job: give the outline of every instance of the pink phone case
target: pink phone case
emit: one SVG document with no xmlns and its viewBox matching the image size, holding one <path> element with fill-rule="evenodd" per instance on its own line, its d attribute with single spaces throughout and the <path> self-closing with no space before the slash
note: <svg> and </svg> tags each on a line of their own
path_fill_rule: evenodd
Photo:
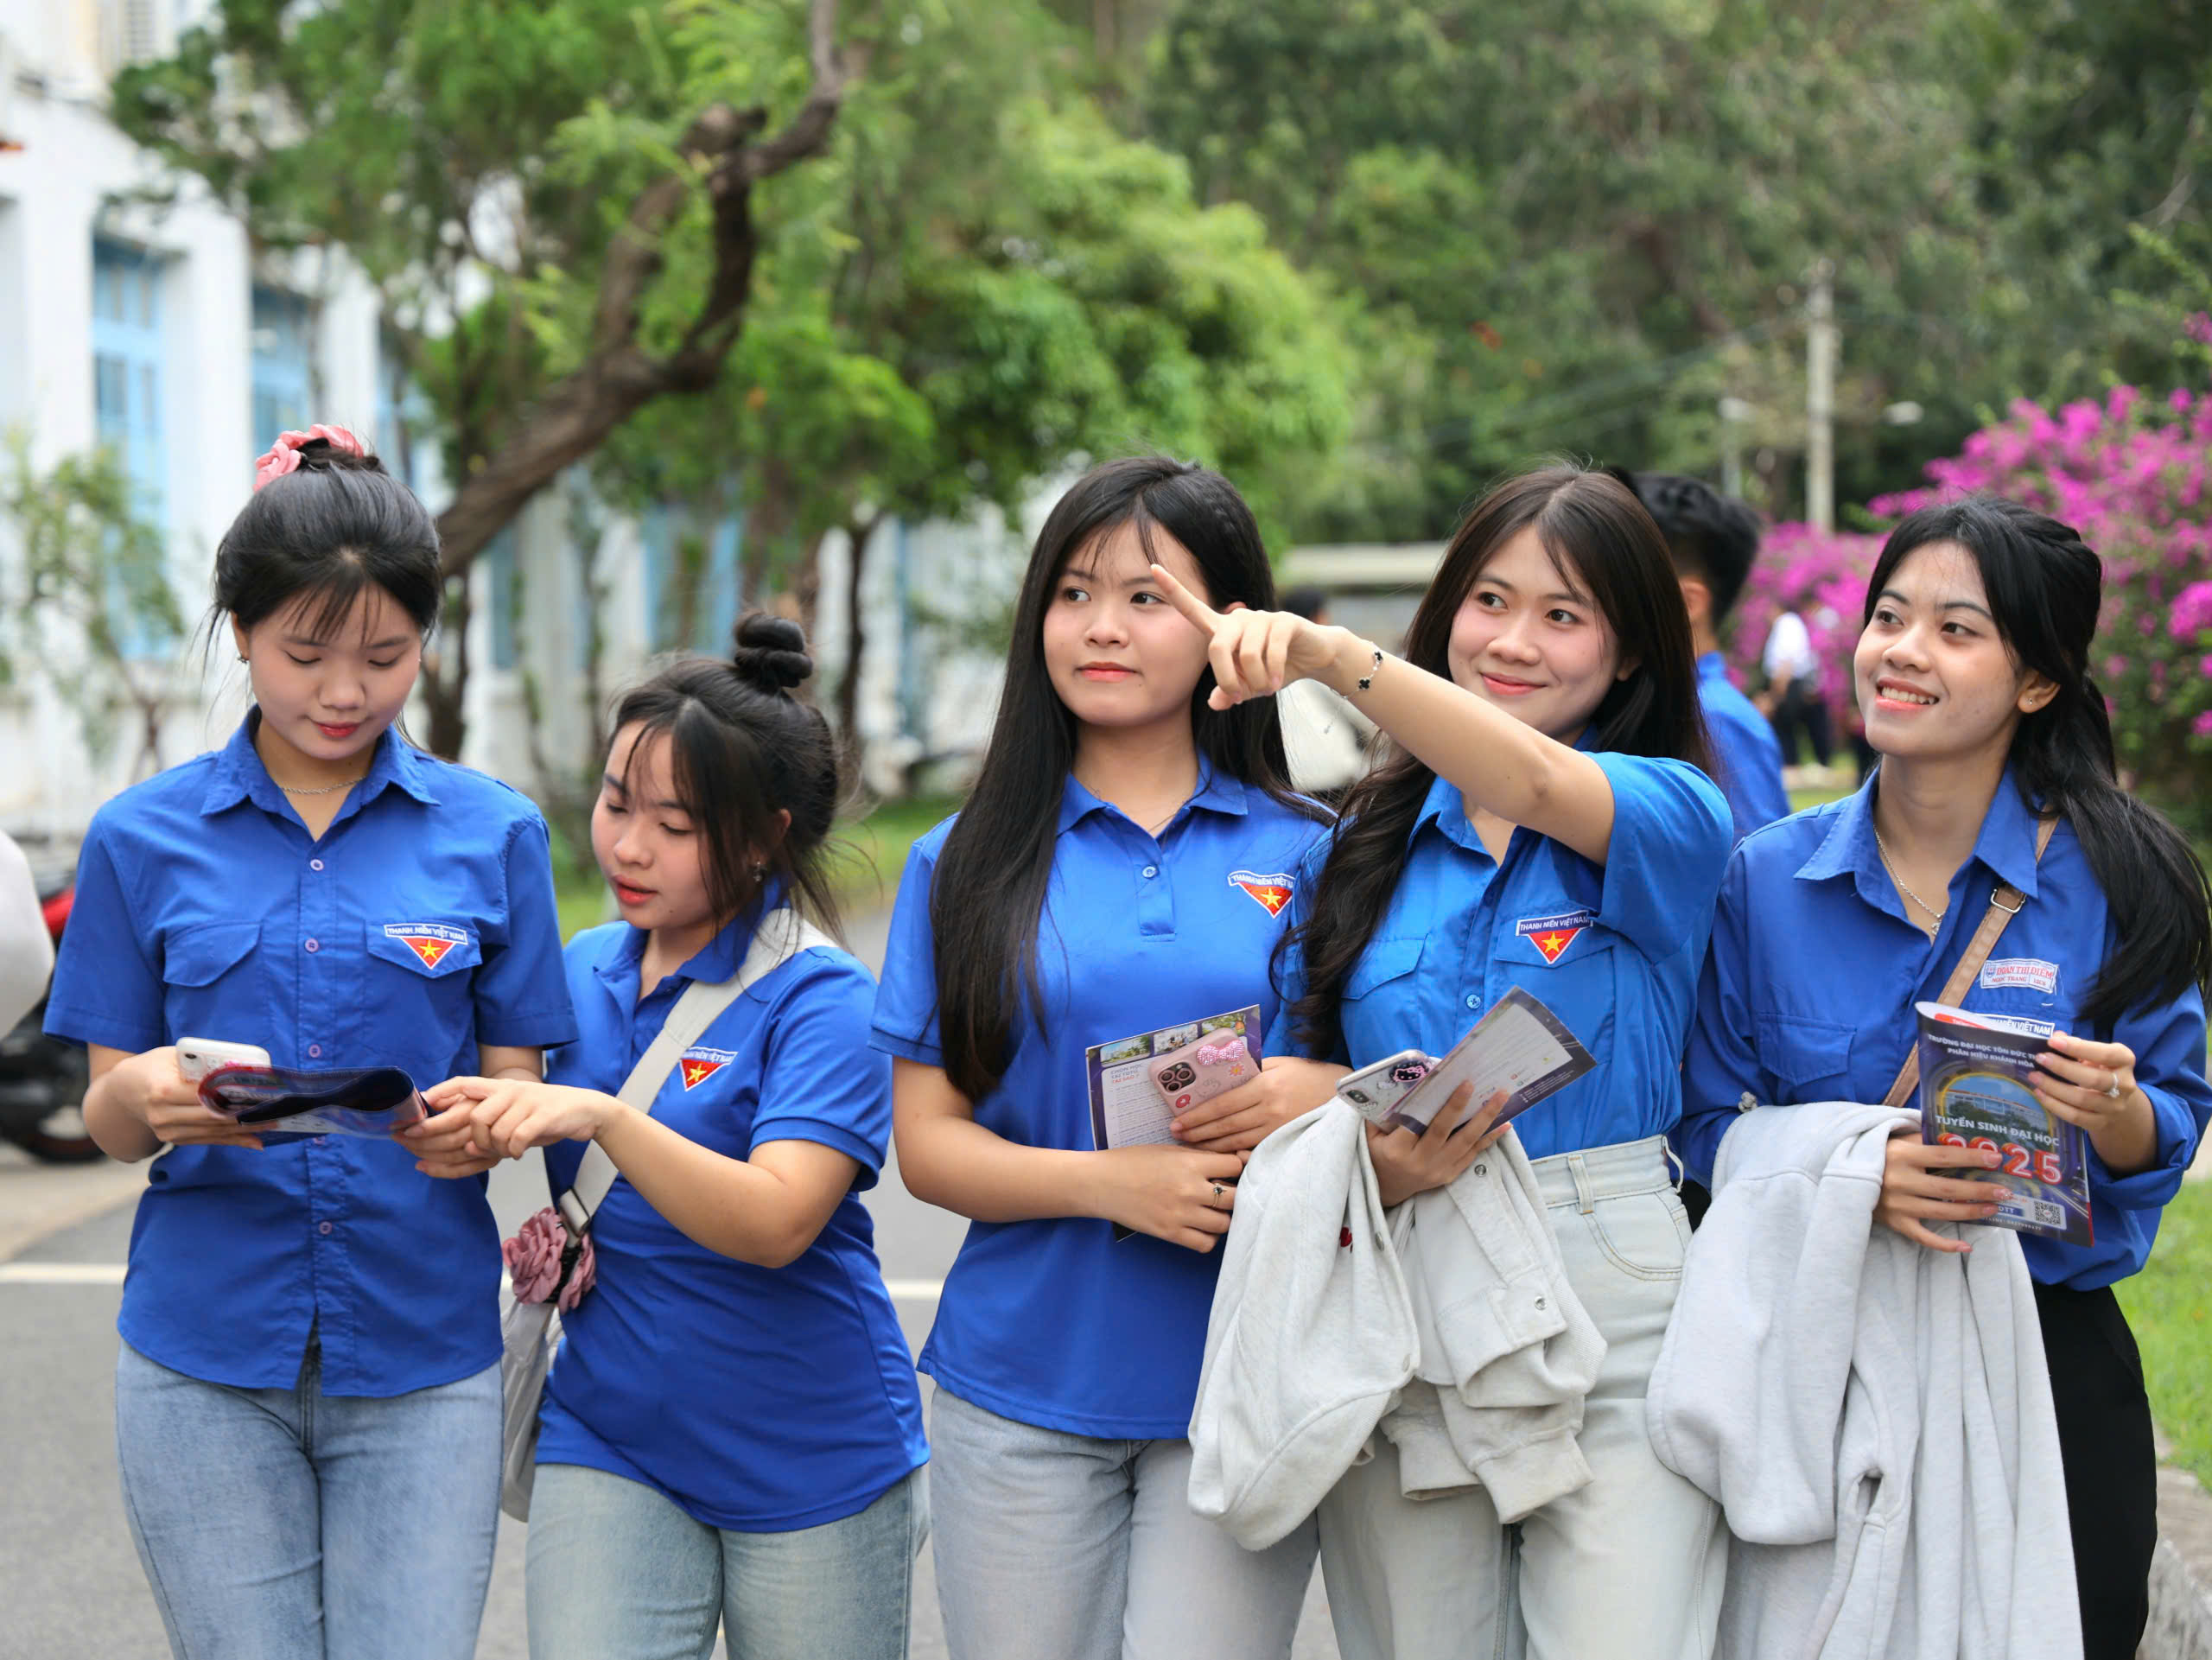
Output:
<svg viewBox="0 0 2212 1660">
<path fill-rule="evenodd" d="M 1180 1113 L 1251 1080 L 1259 1069 L 1242 1034 L 1233 1028 L 1205 1034 L 1200 1039 L 1154 1059 L 1148 1070 L 1153 1084 L 1173 1112 Z"/>
</svg>

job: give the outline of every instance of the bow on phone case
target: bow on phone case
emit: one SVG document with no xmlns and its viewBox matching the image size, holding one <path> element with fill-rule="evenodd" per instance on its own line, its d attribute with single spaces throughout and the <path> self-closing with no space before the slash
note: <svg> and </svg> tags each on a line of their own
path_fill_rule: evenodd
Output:
<svg viewBox="0 0 2212 1660">
<path fill-rule="evenodd" d="M 1155 1088 L 1173 1110 L 1179 1113 L 1249 1081 L 1257 1072 L 1251 1053 L 1241 1033 L 1213 1034 L 1155 1059 L 1149 1072 Z"/>
</svg>

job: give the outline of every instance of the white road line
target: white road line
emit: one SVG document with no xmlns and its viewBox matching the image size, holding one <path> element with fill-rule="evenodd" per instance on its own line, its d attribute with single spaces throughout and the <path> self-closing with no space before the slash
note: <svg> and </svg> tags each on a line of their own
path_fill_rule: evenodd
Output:
<svg viewBox="0 0 2212 1660">
<path fill-rule="evenodd" d="M 47 1285 L 120 1285 L 124 1279 L 124 1264 L 16 1262 L 0 1263 L 0 1284 Z M 941 1280 L 894 1279 L 885 1282 L 893 1300 L 931 1302 L 938 1301 L 944 1287 Z"/>
<path fill-rule="evenodd" d="M 55 1285 L 121 1285 L 126 1271 L 123 1263 L 13 1262 L 0 1263 L 0 1284 Z"/>
</svg>

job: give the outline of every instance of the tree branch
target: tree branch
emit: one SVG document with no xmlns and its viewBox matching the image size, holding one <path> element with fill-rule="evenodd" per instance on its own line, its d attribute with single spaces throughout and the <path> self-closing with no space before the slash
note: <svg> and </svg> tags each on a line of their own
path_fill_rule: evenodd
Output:
<svg viewBox="0 0 2212 1660">
<path fill-rule="evenodd" d="M 868 60 L 866 45 L 837 46 L 836 0 L 810 0 L 808 30 L 812 84 L 797 111 L 779 133 L 755 143 L 766 124 L 766 111 L 715 105 L 698 115 L 678 143 L 685 164 L 641 190 L 607 254 L 594 307 L 590 354 L 575 371 L 544 390 L 481 467 L 464 480 L 438 523 L 448 573 L 464 571 L 484 545 L 564 467 L 591 454 L 623 420 L 655 397 L 702 391 L 714 384 L 742 327 L 759 240 L 750 213 L 750 187 L 826 149 L 844 98 Z M 712 207 L 714 269 L 701 303 L 671 354 L 657 359 L 638 342 L 644 298 L 664 264 L 663 244 L 702 172 Z"/>
</svg>

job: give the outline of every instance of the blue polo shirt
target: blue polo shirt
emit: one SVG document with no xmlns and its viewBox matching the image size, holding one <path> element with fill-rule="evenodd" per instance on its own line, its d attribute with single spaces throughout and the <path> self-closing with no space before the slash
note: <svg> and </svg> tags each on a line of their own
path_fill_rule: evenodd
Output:
<svg viewBox="0 0 2212 1660">
<path fill-rule="evenodd" d="M 1878 776 L 1852 797 L 1806 811 L 1754 835 L 1734 855 L 1723 887 L 1684 1073 L 1686 1109 L 1677 1147 L 1694 1174 L 1708 1180 L 1719 1143 L 1746 1092 L 1760 1103 L 1883 1100 L 1916 1039 L 1915 1002 L 1937 999 L 1984 917 L 2000 879 L 2028 895 L 1961 1003 L 1969 1010 L 2047 1021 L 2061 1030 L 2128 1045 L 2158 1118 L 2158 1156 L 2149 1169 L 2120 1178 L 2088 1149 L 2094 1243 L 2074 1247 L 2037 1234 L 2020 1236 L 2030 1273 L 2039 1282 L 2089 1290 L 2138 1272 L 2149 1254 L 2163 1206 L 2175 1196 L 2212 1111 L 2205 1075 L 2206 1019 L 2199 992 L 2123 1017 L 2108 1034 L 2087 1030 L 2077 1012 L 2115 941 L 2103 894 L 2069 825 L 2061 822 L 2039 865 L 2035 858 L 2036 819 L 2007 773 L 1983 822 L 1974 853 L 1952 881 L 1944 919 L 1933 942 L 1910 919 L 1881 862 L 1872 829 Z"/>
<path fill-rule="evenodd" d="M 1719 774 L 1718 779 L 1728 801 L 1738 841 L 1792 811 L 1782 778 L 1783 754 L 1772 726 L 1731 679 L 1723 654 L 1713 651 L 1697 658 L 1700 703 Z"/>
<path fill-rule="evenodd" d="M 87 832 L 45 1022 L 54 1035 L 138 1053 L 189 1036 L 260 1045 L 277 1065 L 324 1069 L 397 1065 L 423 1086 L 478 1070 L 480 1045 L 540 1047 L 567 1041 L 575 1031 L 563 970 L 546 829 L 535 806 L 504 784 L 423 754 L 386 731 L 365 775 L 320 841 L 311 837 L 253 749 L 254 715 L 222 750 L 180 765 L 122 793 L 101 808 Z M 136 1214 L 119 1323 L 122 1338 L 151 1359 L 200 1379 L 246 1389 L 292 1386 L 312 1332 L 320 1339 L 324 1391 L 385 1397 L 469 1377 L 499 1361 L 499 1242 L 481 1180 L 433 1180 L 397 1142 L 352 1137 L 272 1136 L 263 1149 L 176 1145 L 155 1158 Z"/>
<path fill-rule="evenodd" d="M 595 1467 L 656 1488 L 702 1524 L 734 1531 L 777 1532 L 820 1525 L 857 1513 L 927 1459 L 915 1371 L 874 1253 L 871 1218 L 857 1194 L 876 1182 L 891 1132 L 890 1064 L 867 1045 L 874 985 L 866 969 L 843 951 L 806 949 L 749 987 L 689 1050 L 656 1096 L 652 1116 L 691 1142 L 738 1161 L 769 1142 L 803 1140 L 848 1154 L 861 1170 L 809 1250 L 780 1269 L 745 1263 L 695 1243 L 619 1178 L 594 1217 L 596 1286 L 563 1320 L 565 1338 L 545 1392 L 537 1459 Z M 552 1082 L 615 1095 L 690 983 L 728 980 L 743 963 L 754 924 L 741 918 L 639 1001 L 643 932 L 619 921 L 580 934 L 565 953 L 582 1036 L 550 1059 Z M 586 1148 L 566 1142 L 546 1150 L 554 1193 L 570 1186 Z"/>
<path fill-rule="evenodd" d="M 1591 1053 L 1595 1070 L 1520 1115 L 1516 1129 L 1530 1158 L 1639 1140 L 1672 1129 L 1680 1114 L 1679 1057 L 1691 1017 L 1713 900 L 1732 842 L 1727 805 L 1713 781 L 1688 763 L 1596 751 L 1615 796 L 1615 820 L 1605 866 L 1526 828 L 1515 829 L 1502 863 L 1492 860 L 1471 824 L 1459 789 L 1438 777 L 1408 840 L 1405 862 L 1383 916 L 1347 981 L 1341 1007 L 1343 1041 L 1327 1059 L 1358 1068 L 1410 1046 L 1441 1056 L 1511 987 L 1522 986 L 1555 1013 Z M 1306 990 L 1302 957 L 1294 950 L 1287 956 L 1285 1010 L 1268 1039 L 1270 1053 L 1300 1053 L 1287 1006 Z M 1326 849 L 1315 849 L 1292 909 L 1301 913 Z"/>
<path fill-rule="evenodd" d="M 1013 1055 L 999 1087 L 974 1106 L 977 1123 L 1024 1146 L 1089 1151 L 1094 1144 L 1088 1104 L 1087 1047 L 1256 1003 L 1263 1027 L 1275 1012 L 1268 964 L 1283 927 L 1281 897 L 1323 824 L 1206 767 L 1196 792 L 1156 838 L 1071 779 L 1066 783 L 1039 938 L 1043 1020 L 1026 1008 L 1014 1023 Z M 972 1224 L 948 1278 L 919 1367 L 961 1398 L 1018 1421 L 1093 1437 L 1179 1439 L 1187 1435 L 1219 1259 L 1141 1234 L 1117 1242 L 1105 1220 L 1068 1218 Z M 942 1065 L 929 897 L 949 819 L 914 845 L 899 887 L 874 1014 L 874 1043 L 893 1055 Z"/>
</svg>

